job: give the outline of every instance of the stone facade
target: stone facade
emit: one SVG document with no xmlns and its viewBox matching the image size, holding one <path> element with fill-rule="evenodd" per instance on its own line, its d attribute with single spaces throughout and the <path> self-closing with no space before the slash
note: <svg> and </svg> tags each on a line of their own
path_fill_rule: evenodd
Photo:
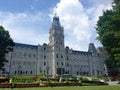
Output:
<svg viewBox="0 0 120 90">
<path fill-rule="evenodd" d="M 5 70 L 11 75 L 38 75 L 43 72 L 44 73 L 47 75 L 54 76 L 54 77 L 59 75 L 68 74 L 72 76 L 85 76 L 100 75 L 100 76 L 105 74 L 104 59 L 99 53 L 92 42 L 91 44 L 90 42 L 89 47 L 87 52 L 74 50 L 64 46 L 64 29 L 61 25 L 59 19 L 59 17 L 55 15 L 53 18 L 53 21 L 51 27 L 49 31 L 49 42 L 48 44 L 38 45 L 28 45 L 26 44 L 16 43 L 14 47 L 13 48 L 13 52 L 8 53 L 6 56 L 7 60 L 9 61 L 5 66 Z"/>
</svg>

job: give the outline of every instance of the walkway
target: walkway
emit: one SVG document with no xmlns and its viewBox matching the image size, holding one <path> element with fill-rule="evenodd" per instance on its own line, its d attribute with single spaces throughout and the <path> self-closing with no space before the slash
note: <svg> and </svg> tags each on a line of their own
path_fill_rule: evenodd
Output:
<svg viewBox="0 0 120 90">
<path fill-rule="evenodd" d="M 110 85 L 118 85 L 118 82 L 120 81 L 112 81 L 110 82 L 106 82 Z"/>
</svg>

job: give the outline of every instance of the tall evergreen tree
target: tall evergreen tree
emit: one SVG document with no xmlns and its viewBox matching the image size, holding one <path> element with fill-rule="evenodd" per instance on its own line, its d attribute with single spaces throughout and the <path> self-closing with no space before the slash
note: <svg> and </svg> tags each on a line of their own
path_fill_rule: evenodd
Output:
<svg viewBox="0 0 120 90">
<path fill-rule="evenodd" d="M 4 67 L 5 63 L 9 61 L 7 61 L 5 56 L 7 54 L 5 53 L 9 53 L 8 52 L 13 50 L 12 46 L 14 46 L 14 42 L 13 41 L 10 37 L 9 32 L 5 30 L 1 25 L 0 27 L 0 70 Z"/>
<path fill-rule="evenodd" d="M 108 71 L 109 75 L 110 75 L 114 76 L 119 74 L 120 66 L 120 0 L 114 0 L 112 4 L 113 6 L 111 7 L 114 7 L 110 10 L 107 10 L 103 12 L 103 15 L 99 17 L 99 20 L 98 20 L 96 29 L 99 36 L 98 35 L 98 40 L 102 43 L 104 47 L 107 51 L 108 53 L 108 57 L 106 58 L 106 62 L 108 69 L 109 73 Z"/>
</svg>

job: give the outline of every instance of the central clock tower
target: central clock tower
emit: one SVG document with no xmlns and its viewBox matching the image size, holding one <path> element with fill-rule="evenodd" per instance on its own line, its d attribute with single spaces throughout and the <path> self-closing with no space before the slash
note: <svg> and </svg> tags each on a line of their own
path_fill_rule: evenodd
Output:
<svg viewBox="0 0 120 90">
<path fill-rule="evenodd" d="M 52 56 L 51 54 L 52 58 L 51 56 L 52 64 L 52 74 L 53 76 L 60 75 L 64 74 L 65 72 L 65 54 L 64 39 L 64 32 L 63 28 L 60 23 L 59 18 L 56 14 L 53 18 L 52 26 L 51 27 L 49 33 L 50 37 L 49 35 L 49 45 L 51 49 L 51 51 L 50 49 Z"/>
</svg>

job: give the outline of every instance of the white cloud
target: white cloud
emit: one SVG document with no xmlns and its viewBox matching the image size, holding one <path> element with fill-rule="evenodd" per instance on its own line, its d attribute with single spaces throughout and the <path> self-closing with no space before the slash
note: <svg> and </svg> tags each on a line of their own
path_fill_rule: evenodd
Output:
<svg viewBox="0 0 120 90">
<path fill-rule="evenodd" d="M 55 7 L 54 10 L 54 14 L 56 10 L 57 13 L 60 18 L 60 19 L 65 31 L 65 33 L 67 37 L 65 37 L 66 41 L 65 42 L 67 46 L 69 46 L 74 49 L 85 50 L 87 50 L 88 46 L 88 44 L 92 41 L 93 41 L 97 38 L 95 38 L 97 34 L 96 33 L 94 28 L 99 16 L 102 15 L 102 11 L 112 7 L 111 6 L 110 4 L 110 2 L 107 6 L 106 3 L 100 3 L 96 5 L 98 6 L 94 6 L 96 2 L 97 3 L 99 3 L 94 0 L 94 5 L 90 8 L 86 9 L 81 3 L 79 0 L 59 0 L 61 1 L 57 4 L 57 8 L 55 11 Z M 94 40 L 90 40 L 93 39 L 94 39 Z M 97 44 L 96 42 L 95 44 Z"/>
<path fill-rule="evenodd" d="M 86 2 L 94 6 L 97 6 L 102 4 L 106 5 L 111 4 L 111 2 L 114 0 L 105 0 L 107 1 L 103 0 L 86 0 Z M 80 1 L 81 1 L 82 0 L 80 0 Z"/>
<path fill-rule="evenodd" d="M 111 4 L 111 0 L 107 0 L 107 2 L 104 2 L 104 0 L 101 0 L 97 1 L 99 2 L 95 1 L 94 2 L 94 6 L 93 6 L 90 8 L 86 10 L 87 15 L 89 16 L 89 21 L 91 25 L 92 23 L 91 27 L 92 37 L 91 36 L 90 40 L 95 43 L 96 47 L 101 46 L 100 42 L 97 41 L 96 38 L 98 36 L 95 29 L 98 19 L 99 21 L 99 16 L 102 16 L 103 12 L 104 11 L 108 9 L 108 10 L 112 9 Z M 96 2 L 96 5 L 95 3 Z"/>
<path fill-rule="evenodd" d="M 33 14 L 27 13 L 18 13 L 4 12 L 0 12 L 0 18 L 2 18 L 4 28 L 8 30 L 9 30 L 9 32 L 14 41 L 19 43 L 34 44 L 39 44 L 48 43 L 48 31 L 47 31 L 48 29 L 44 27 L 46 24 L 46 22 L 45 22 L 47 18 L 46 17 L 46 16 L 39 12 L 37 13 L 31 13 Z"/>
<path fill-rule="evenodd" d="M 62 24 L 64 28 L 65 34 L 65 44 L 71 48 L 79 50 L 87 50 L 89 42 L 95 42 L 96 46 L 98 46 L 98 42 L 95 40 L 97 35 L 95 29 L 96 28 L 94 28 L 99 16 L 102 15 L 102 11 L 111 8 L 111 0 L 103 1 L 105 0 L 86 0 L 91 4 L 92 2 L 92 5 L 87 8 L 84 6 L 83 5 L 80 1 L 83 1 L 81 0 L 60 0 L 60 2 L 56 4 L 58 6 L 56 11 L 60 18 Z M 24 12 L 25 13 L 20 13 L 4 12 L 0 11 L 0 19 L 2 18 L 4 28 L 9 30 L 10 34 L 15 42 L 21 43 L 32 44 L 39 44 L 48 43 L 49 34 L 50 22 L 48 18 L 49 18 L 45 12 L 44 13 L 40 12 L 28 13 Z M 30 7 L 33 9 L 34 9 L 32 6 Z M 39 0 L 35 0 L 37 1 Z"/>
</svg>

